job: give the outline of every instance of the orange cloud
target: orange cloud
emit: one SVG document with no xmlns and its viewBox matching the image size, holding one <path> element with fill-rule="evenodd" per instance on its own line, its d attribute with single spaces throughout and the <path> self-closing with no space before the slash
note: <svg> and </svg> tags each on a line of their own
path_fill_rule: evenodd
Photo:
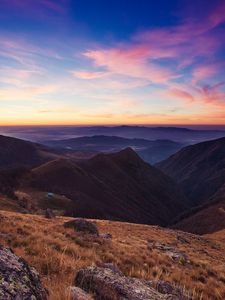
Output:
<svg viewBox="0 0 225 300">
<path fill-rule="evenodd" d="M 101 78 L 106 76 L 110 74 L 107 72 L 97 72 L 85 71 L 79 70 L 81 71 L 72 71 L 73 76 L 81 79 L 92 79 Z"/>
</svg>

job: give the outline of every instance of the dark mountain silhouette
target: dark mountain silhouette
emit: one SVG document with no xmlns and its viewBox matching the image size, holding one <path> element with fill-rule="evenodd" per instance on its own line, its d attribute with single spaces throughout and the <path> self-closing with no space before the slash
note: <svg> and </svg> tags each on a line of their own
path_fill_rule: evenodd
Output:
<svg viewBox="0 0 225 300">
<path fill-rule="evenodd" d="M 201 204 L 213 197 L 225 183 L 225 138 L 209 141 L 186 147 L 181 150 L 164 161 L 157 164 L 157 167 L 170 176 L 177 182 L 179 183 L 189 200 L 189 206 L 195 206 Z"/>
<path fill-rule="evenodd" d="M 23 177 L 22 184 L 23 187 L 30 187 L 44 191 L 50 191 L 58 194 L 62 194 L 73 200 L 74 205 L 72 211 L 68 212 L 71 215 L 93 218 L 112 219 L 141 223 L 166 225 L 173 217 L 178 215 L 186 209 L 184 204 L 186 201 L 182 193 L 175 183 L 167 176 L 160 171 L 146 163 L 130 148 L 128 148 L 114 154 L 100 154 L 90 159 L 77 162 L 73 162 L 65 159 L 60 159 L 52 161 L 33 169 L 29 174 Z"/>
<path fill-rule="evenodd" d="M 53 151 L 51 152 L 48 148 L 42 145 L 19 139 L 5 136 L 0 136 L 0 169 L 9 169 L 21 167 L 30 167 L 41 164 L 51 159 L 57 158 Z"/>
<path fill-rule="evenodd" d="M 81 151 L 86 152 L 90 151 L 101 152 L 117 152 L 127 147 L 131 147 L 146 161 L 153 164 L 167 158 L 168 157 L 182 148 L 182 144 L 168 140 L 158 140 L 152 141 L 143 139 L 131 138 L 131 139 L 114 136 L 95 135 L 97 136 L 88 136 L 82 137 L 63 140 L 59 140 L 45 141 L 43 142 L 45 145 L 59 149 L 63 149 Z"/>
</svg>

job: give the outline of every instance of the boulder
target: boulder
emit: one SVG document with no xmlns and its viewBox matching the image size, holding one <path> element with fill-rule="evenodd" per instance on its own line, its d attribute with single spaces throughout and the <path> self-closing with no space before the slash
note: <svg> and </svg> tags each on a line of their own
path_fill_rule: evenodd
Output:
<svg viewBox="0 0 225 300">
<path fill-rule="evenodd" d="M 75 279 L 74 284 L 87 292 L 91 292 L 95 295 L 94 299 L 97 300 L 162 300 L 182 300 L 187 298 L 177 296 L 177 295 L 161 293 L 151 286 L 148 281 L 142 280 L 135 278 L 127 277 L 123 275 L 108 268 L 92 267 L 88 267 L 84 269 L 81 269 L 77 274 Z"/>
<path fill-rule="evenodd" d="M 94 298 L 83 290 L 81 288 L 77 287 L 70 287 L 69 290 L 69 299 L 72 300 L 94 300 Z"/>
<path fill-rule="evenodd" d="M 48 295 L 47 291 L 42 285 L 38 274 L 36 270 L 28 265 L 25 260 L 15 255 L 11 249 L 1 246 L 0 247 L 0 299 L 9 300 L 42 300 L 46 300 Z"/>
<path fill-rule="evenodd" d="M 47 208 L 45 212 L 45 217 L 48 219 L 52 219 L 56 217 L 53 211 L 51 210 L 53 209 Z"/>
<path fill-rule="evenodd" d="M 84 219 L 76 219 L 64 223 L 64 227 L 67 228 L 73 228 L 77 231 L 94 235 L 96 235 L 98 236 L 99 234 L 97 226 L 93 223 Z"/>
</svg>

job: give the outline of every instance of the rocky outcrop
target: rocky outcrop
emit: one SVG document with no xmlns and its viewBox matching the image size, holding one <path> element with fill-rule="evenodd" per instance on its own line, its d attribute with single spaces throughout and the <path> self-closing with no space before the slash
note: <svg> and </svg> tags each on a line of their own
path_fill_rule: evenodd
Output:
<svg viewBox="0 0 225 300">
<path fill-rule="evenodd" d="M 15 255 L 11 249 L 0 246 L 0 299 L 9 300 L 42 300 L 46 300 L 48 294 L 46 289 L 42 285 L 38 274 L 36 270 L 32 268 L 21 258 Z"/>
<path fill-rule="evenodd" d="M 155 249 L 165 253 L 169 256 L 172 260 L 182 264 L 190 263 L 190 261 L 188 257 L 184 251 L 181 251 L 171 245 L 167 245 L 156 241 L 148 241 L 148 249 L 151 250 Z"/>
<path fill-rule="evenodd" d="M 90 295 L 81 289 L 82 288 L 76 287 L 70 287 L 69 290 L 69 296 L 70 300 L 94 300 L 94 298 Z"/>
<path fill-rule="evenodd" d="M 97 226 L 93 223 L 84 219 L 75 219 L 77 220 L 72 220 L 65 223 L 64 222 L 64 227 L 67 228 L 73 228 L 77 231 L 78 231 L 90 234 L 96 235 L 98 236 L 99 234 Z"/>
<path fill-rule="evenodd" d="M 95 295 L 94 298 L 96 300 L 150 300 L 181 300 L 192 299 L 187 297 L 180 292 L 178 293 L 175 288 L 172 287 L 172 285 L 162 286 L 162 281 L 160 284 L 160 290 L 156 289 L 151 282 L 135 278 L 127 277 L 120 273 L 110 268 L 89 267 L 81 270 L 77 274 L 74 284 L 87 292 L 91 292 Z"/>
<path fill-rule="evenodd" d="M 116 273 L 120 275 L 121 276 L 123 276 L 123 274 L 120 270 L 116 265 L 112 263 L 107 263 L 101 262 L 97 264 L 97 267 L 110 269 L 111 271 L 112 269 L 113 273 Z"/>
</svg>

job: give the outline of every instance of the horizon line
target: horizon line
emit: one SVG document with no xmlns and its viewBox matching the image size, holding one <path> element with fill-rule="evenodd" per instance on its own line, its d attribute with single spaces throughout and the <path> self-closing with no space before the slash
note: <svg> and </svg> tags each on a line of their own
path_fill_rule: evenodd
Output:
<svg viewBox="0 0 225 300">
<path fill-rule="evenodd" d="M 111 127 L 125 126 L 130 127 L 134 126 L 151 127 L 183 127 L 188 126 L 186 127 L 195 126 L 199 126 L 197 127 L 205 126 L 216 127 L 221 126 L 225 127 L 225 124 L 206 124 L 208 123 L 202 124 L 165 124 L 161 123 L 157 124 L 144 124 L 140 123 L 132 124 L 121 123 L 115 124 L 34 124 L 30 123 L 32 124 L 0 124 L 0 127 L 32 127 L 30 126 L 37 127 L 84 127 L 100 127 L 104 126 Z"/>
</svg>

